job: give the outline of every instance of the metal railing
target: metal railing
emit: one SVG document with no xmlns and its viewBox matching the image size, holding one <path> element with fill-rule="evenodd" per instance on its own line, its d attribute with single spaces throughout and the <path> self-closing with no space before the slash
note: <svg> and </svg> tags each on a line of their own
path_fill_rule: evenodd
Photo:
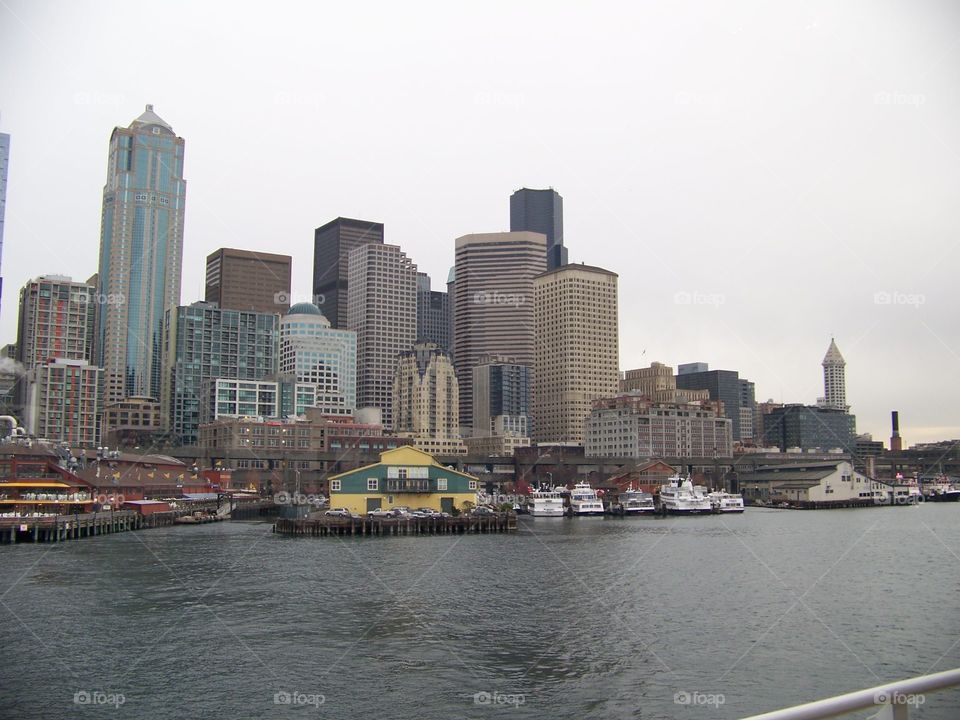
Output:
<svg viewBox="0 0 960 720">
<path fill-rule="evenodd" d="M 819 720 L 841 716 L 858 710 L 876 709 L 878 713 L 873 716 L 877 720 L 908 720 L 910 708 L 924 703 L 923 694 L 960 685 L 960 668 L 914 677 L 809 703 L 749 717 L 743 720 Z"/>
</svg>

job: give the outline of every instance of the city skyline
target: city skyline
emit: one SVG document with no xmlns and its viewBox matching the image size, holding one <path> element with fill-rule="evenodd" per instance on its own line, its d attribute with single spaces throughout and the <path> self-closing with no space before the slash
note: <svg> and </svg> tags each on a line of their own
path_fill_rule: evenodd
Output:
<svg viewBox="0 0 960 720">
<path fill-rule="evenodd" d="M 81 3 L 61 9 L 61 26 L 27 4 L 13 3 L 22 25 L 4 28 L 1 132 L 10 133 L 16 152 L 10 167 L 0 328 L 9 343 L 16 334 L 16 293 L 30 277 L 58 273 L 82 279 L 95 272 L 104 145 L 111 131 L 151 102 L 190 144 L 191 207 L 185 220 L 182 305 L 203 298 L 204 257 L 220 246 L 293 255 L 293 301 L 311 299 L 309 232 L 338 215 L 384 222 L 388 243 L 397 244 L 439 285 L 453 261 L 454 237 L 508 229 L 505 198 L 518 187 L 555 187 L 565 198 L 565 235 L 572 259 L 609 268 L 621 275 L 621 370 L 659 360 L 675 367 L 699 359 L 754 380 L 757 399 L 813 404 L 822 393 L 822 347 L 835 335 L 847 361 L 847 400 L 856 414 L 858 431 L 889 437 L 889 410 L 900 410 L 905 444 L 960 437 L 960 424 L 950 411 L 959 391 L 904 369 L 906 354 L 950 368 L 960 362 L 960 336 L 953 320 L 958 304 L 949 273 L 956 256 L 957 211 L 949 206 L 958 171 L 948 150 L 957 148 L 956 56 L 946 29 L 956 24 L 954 7 L 900 8 L 861 31 L 856 11 L 819 4 L 781 16 L 773 9 L 709 8 L 699 37 L 710 48 L 741 46 L 713 72 L 684 62 L 643 79 L 636 98 L 619 97 L 614 87 L 645 58 L 644 50 L 621 49 L 623 63 L 611 55 L 558 57 L 536 38 L 485 68 L 453 63 L 467 72 L 454 90 L 426 98 L 414 85 L 378 80 L 362 64 L 327 90 L 297 72 L 281 81 L 254 74 L 251 92 L 212 82 L 195 48 L 205 24 L 186 30 L 188 47 L 170 79 L 96 81 L 101 55 L 83 52 L 65 29 L 76 12 L 89 16 L 93 34 L 116 30 L 110 11 Z M 643 108 L 639 134 L 621 123 L 602 129 L 574 108 L 568 119 L 556 120 L 537 84 L 510 78 L 506 68 L 546 50 L 570 96 L 611 104 L 612 113 Z M 323 111 L 338 92 L 357 98 L 350 82 L 365 90 L 365 108 L 385 104 L 400 117 L 386 133 L 360 116 L 351 128 Z M 246 161 L 233 150 L 250 133 L 289 126 L 281 138 L 270 132 L 256 158 L 265 182 L 251 187 Z M 58 169 L 58 183 L 70 188 L 49 213 L 46 163 L 66 146 L 71 158 Z M 438 47 L 427 44 L 399 64 L 400 72 L 429 71 Z M 476 32 L 506 43 L 513 36 L 481 13 Z M 675 57 L 636 21 L 634 45 Z M 795 55 L 787 76 L 770 83 L 780 65 L 779 44 Z M 444 119 L 467 110 L 461 133 L 443 131 Z M 884 40 L 903 26 L 916 32 L 894 47 Z M 301 129 L 320 118 L 328 124 L 315 140 Z M 253 17 L 238 12 L 239 38 L 252 31 Z M 568 138 L 573 123 L 594 139 L 588 145 Z M 655 274 L 633 272 L 637 256 L 648 257 Z M 549 21 L 566 27 L 580 11 L 567 10 Z M 743 63 L 747 71 L 741 83 L 724 79 Z M 31 36 L 59 49 L 47 59 Z M 76 60 L 62 78 L 58 72 L 66 53 Z M 767 70 L 750 61 L 754 56 L 772 59 Z M 509 143 L 512 132 L 539 143 Z M 443 178 L 470 166 L 445 188 Z M 585 80 L 610 71 L 609 79 L 585 84 Z M 413 113 L 404 94 L 425 107 Z M 185 70 L 200 62 L 196 79 Z"/>
</svg>

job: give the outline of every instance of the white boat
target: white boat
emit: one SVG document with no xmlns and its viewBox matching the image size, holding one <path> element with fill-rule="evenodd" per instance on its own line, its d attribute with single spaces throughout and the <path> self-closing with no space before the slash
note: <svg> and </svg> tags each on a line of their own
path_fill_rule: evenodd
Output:
<svg viewBox="0 0 960 720">
<path fill-rule="evenodd" d="M 653 513 L 655 512 L 655 506 L 652 494 L 647 492 L 634 489 L 632 486 L 618 496 L 617 503 L 615 507 L 616 511 L 631 515 Z"/>
<path fill-rule="evenodd" d="M 692 482 L 677 475 L 669 478 L 668 483 L 661 486 L 659 495 L 661 507 L 667 514 L 689 514 L 712 513 L 711 501 L 701 487 L 694 488 Z"/>
<path fill-rule="evenodd" d="M 554 490 L 546 490 L 542 489 L 533 491 L 528 495 L 526 503 L 527 511 L 531 516 L 548 517 L 559 517 L 565 514 L 564 500 L 562 494 Z"/>
<path fill-rule="evenodd" d="M 571 510 L 573 515 L 603 515 L 605 511 L 604 507 L 595 490 L 586 482 L 578 482 L 570 492 L 570 502 Z"/>
<path fill-rule="evenodd" d="M 708 494 L 713 511 L 719 513 L 743 513 L 745 508 L 743 499 L 741 495 L 722 491 L 716 491 Z"/>
</svg>

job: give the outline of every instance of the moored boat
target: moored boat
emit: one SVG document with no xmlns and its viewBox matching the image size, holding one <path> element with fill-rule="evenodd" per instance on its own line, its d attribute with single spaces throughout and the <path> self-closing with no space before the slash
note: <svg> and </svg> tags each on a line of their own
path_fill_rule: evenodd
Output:
<svg viewBox="0 0 960 720">
<path fill-rule="evenodd" d="M 712 508 L 714 512 L 723 514 L 730 513 L 743 513 L 745 508 L 743 498 L 740 494 L 731 493 L 724 491 L 715 491 L 708 494 Z"/>
<path fill-rule="evenodd" d="M 564 499 L 562 494 L 552 489 L 539 489 L 531 492 L 527 497 L 526 506 L 528 514 L 535 517 L 559 517 L 565 515 L 565 510 Z"/>
<path fill-rule="evenodd" d="M 695 488 L 690 480 L 677 475 L 670 478 L 667 484 L 661 486 L 659 494 L 660 507 L 666 514 L 707 514 L 712 512 L 712 506 L 710 500 L 701 488 Z"/>
<path fill-rule="evenodd" d="M 603 504 L 600 500 L 595 490 L 586 482 L 578 482 L 570 493 L 570 507 L 573 515 L 603 515 L 605 511 Z"/>
</svg>

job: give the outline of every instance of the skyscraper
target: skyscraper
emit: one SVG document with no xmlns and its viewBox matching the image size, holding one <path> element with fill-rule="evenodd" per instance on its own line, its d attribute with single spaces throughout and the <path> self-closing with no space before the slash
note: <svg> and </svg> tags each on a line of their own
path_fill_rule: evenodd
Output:
<svg viewBox="0 0 960 720">
<path fill-rule="evenodd" d="M 374 243 L 358 244 L 350 253 L 348 262 L 347 315 L 348 326 L 357 336 L 358 391 L 357 408 L 380 408 L 384 427 L 392 429 L 393 395 L 393 381 L 398 356 L 412 348 L 415 342 L 417 325 L 416 292 L 417 267 L 398 246 Z"/>
<path fill-rule="evenodd" d="M 10 141 L 10 135 L 5 133 L 0 133 L 0 262 L 2 258 L 6 196 L 9 161 Z M 2 274 L 0 274 L 0 294 L 2 294 Z"/>
<path fill-rule="evenodd" d="M 267 313 L 284 313 L 290 308 L 291 276 L 291 256 L 226 248 L 221 248 L 207 256 L 206 268 L 205 301 L 215 303 L 222 309 L 240 310 Z"/>
<path fill-rule="evenodd" d="M 98 295 L 100 301 L 97 321 L 98 335 L 96 362 L 104 368 L 107 404 L 132 396 L 159 398 L 160 393 L 162 332 L 165 309 L 179 304 L 180 292 L 184 212 L 186 183 L 183 176 L 185 141 L 147 105 L 145 111 L 126 128 L 116 127 L 111 135 L 106 183 L 103 193 Z"/>
<path fill-rule="evenodd" d="M 357 335 L 353 331 L 333 328 L 317 307 L 311 303 L 298 303 L 280 320 L 280 374 L 301 383 L 308 383 L 316 388 L 316 405 L 324 415 L 353 415 L 357 405 Z"/>
<path fill-rule="evenodd" d="M 823 406 L 841 410 L 845 412 L 850 408 L 846 405 L 845 385 L 845 361 L 832 337 L 830 344 L 822 363 L 824 379 L 824 397 Z"/>
<path fill-rule="evenodd" d="M 547 236 L 547 269 L 552 270 L 567 264 L 567 250 L 564 246 L 563 219 L 563 199 L 554 189 L 539 190 L 523 188 L 514 193 L 510 199 L 510 231 L 529 231 L 541 233 Z"/>
<path fill-rule="evenodd" d="M 546 270 L 546 236 L 535 231 L 465 235 L 456 240 L 453 311 L 454 319 L 454 356 L 460 389 L 461 430 L 474 426 L 472 382 L 473 368 L 482 357 L 488 355 L 504 355 L 514 357 L 517 363 L 531 367 L 534 363 L 534 278 Z"/>
<path fill-rule="evenodd" d="M 531 411 L 530 382 L 532 371 L 529 366 L 519 364 L 512 358 L 500 356 L 484 356 L 474 365 L 472 377 L 473 397 L 474 436 L 491 436 L 504 435 L 529 436 L 532 424 L 530 416 Z"/>
<path fill-rule="evenodd" d="M 314 295 L 313 301 L 335 328 L 346 329 L 348 325 L 348 312 L 346 306 L 348 291 L 348 260 L 350 252 L 359 245 L 371 243 L 383 245 L 384 241 L 384 224 L 340 217 L 316 229 L 314 237 L 313 289 Z"/>
<path fill-rule="evenodd" d="M 434 343 L 444 352 L 451 353 L 451 323 L 450 298 L 447 292 L 431 290 L 431 282 L 429 277 L 426 273 L 418 272 L 417 277 L 417 343 Z"/>
<path fill-rule="evenodd" d="M 206 400 L 204 384 L 212 379 L 225 378 L 244 380 L 258 380 L 277 373 L 277 341 L 278 315 L 220 309 L 213 303 L 196 302 L 188 306 L 174 306 L 166 311 L 162 337 L 165 344 L 161 406 L 161 414 L 164 425 L 178 443 L 188 444 L 197 442 L 202 405 Z"/>
<path fill-rule="evenodd" d="M 619 381 L 618 314 L 618 275 L 600 268 L 582 265 L 566 265 L 538 276 L 534 281 L 535 301 L 536 356 L 532 397 L 533 437 L 537 442 L 583 444 L 585 422 L 591 412 L 593 400 L 616 396 Z"/>
<path fill-rule="evenodd" d="M 74 281 L 68 277 L 57 275 L 46 275 L 31 280 L 20 290 L 19 317 L 16 358 L 27 372 L 53 358 L 60 358 L 91 361 L 94 338 L 95 288 L 85 283 Z"/>
<path fill-rule="evenodd" d="M 392 414 L 394 430 L 401 436 L 412 438 L 417 448 L 433 454 L 461 454 L 466 452 L 459 430 L 459 402 L 458 383 L 449 355 L 433 343 L 419 343 L 399 356 L 394 377 Z"/>
<path fill-rule="evenodd" d="M 741 429 L 741 409 L 744 393 L 749 393 L 749 388 L 741 388 L 740 378 L 737 371 L 719 370 L 709 370 L 707 363 L 679 364 L 676 379 L 678 388 L 692 390 L 708 390 L 711 399 L 723 402 L 723 415 L 732 420 L 733 440 L 741 440 L 752 435 L 752 427 Z M 747 436 L 742 435 L 744 429 L 748 432 Z"/>
</svg>

